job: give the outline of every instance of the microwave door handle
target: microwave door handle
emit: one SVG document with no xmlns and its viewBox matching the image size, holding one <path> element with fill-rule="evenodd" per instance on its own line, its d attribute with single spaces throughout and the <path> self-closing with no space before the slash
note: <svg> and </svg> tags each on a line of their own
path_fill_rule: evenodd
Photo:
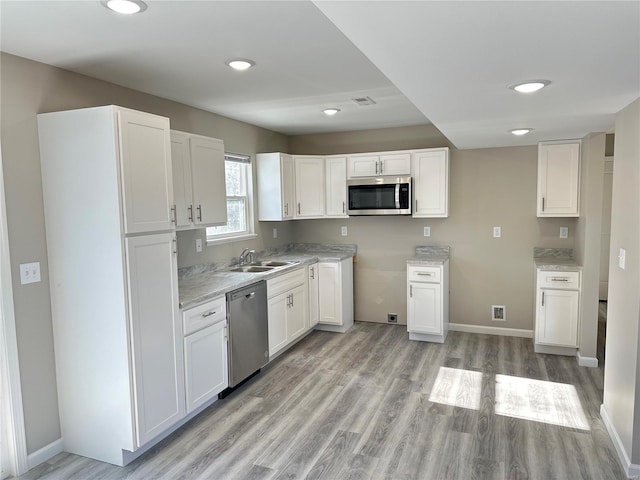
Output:
<svg viewBox="0 0 640 480">
<path fill-rule="evenodd" d="M 395 188 L 395 205 L 396 209 L 400 209 L 400 184 L 398 183 L 396 183 Z"/>
</svg>

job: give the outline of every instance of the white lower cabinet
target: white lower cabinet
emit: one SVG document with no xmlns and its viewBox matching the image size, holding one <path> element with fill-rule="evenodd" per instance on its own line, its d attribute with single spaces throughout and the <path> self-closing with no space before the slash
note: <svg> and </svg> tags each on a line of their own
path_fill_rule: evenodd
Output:
<svg viewBox="0 0 640 480">
<path fill-rule="evenodd" d="M 353 257 L 337 262 L 318 262 L 319 322 L 315 329 L 330 331 L 344 332 L 353 326 Z"/>
<path fill-rule="evenodd" d="M 179 323 L 177 319 L 177 280 L 174 250 L 174 233 L 165 233 L 126 238 L 127 268 L 129 291 L 133 373 L 135 429 L 137 447 L 142 446 L 177 422 L 185 415 L 184 394 L 184 383 Z"/>
<path fill-rule="evenodd" d="M 581 272 L 565 272 L 553 270 L 547 270 L 537 269 L 535 345 L 535 352 L 575 355 L 575 349 L 579 346 L 578 340 L 580 286 Z"/>
<path fill-rule="evenodd" d="M 307 291 L 306 268 L 301 268 L 290 273 L 284 274 L 273 279 L 267 280 L 267 296 L 269 335 L 269 353 L 271 358 L 309 330 L 309 313 L 307 299 Z"/>
<path fill-rule="evenodd" d="M 228 354 L 226 308 L 225 297 L 221 297 L 202 305 L 183 312 L 184 344 L 185 390 L 187 413 L 190 413 L 213 399 L 228 386 Z"/>
<path fill-rule="evenodd" d="M 308 266 L 308 290 L 309 312 L 309 325 L 311 329 L 319 323 L 319 292 L 318 263 L 313 264 Z"/>
<path fill-rule="evenodd" d="M 407 291 L 407 328 L 410 339 L 443 343 L 448 332 L 448 260 L 443 265 L 433 266 L 408 266 L 407 275 L 408 280 Z"/>
</svg>

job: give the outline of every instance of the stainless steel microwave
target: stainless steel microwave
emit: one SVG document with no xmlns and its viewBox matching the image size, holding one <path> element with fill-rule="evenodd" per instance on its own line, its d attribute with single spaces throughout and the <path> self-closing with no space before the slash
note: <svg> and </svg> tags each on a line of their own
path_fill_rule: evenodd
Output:
<svg viewBox="0 0 640 480">
<path fill-rule="evenodd" d="M 369 177 L 347 180 L 348 202 L 348 215 L 411 215 L 412 178 L 408 176 L 402 177 L 390 177 Z"/>
</svg>

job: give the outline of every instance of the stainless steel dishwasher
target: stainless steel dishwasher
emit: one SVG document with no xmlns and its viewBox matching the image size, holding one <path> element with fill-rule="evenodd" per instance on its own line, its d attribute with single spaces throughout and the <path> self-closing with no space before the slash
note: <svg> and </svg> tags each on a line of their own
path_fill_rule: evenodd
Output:
<svg viewBox="0 0 640 480">
<path fill-rule="evenodd" d="M 228 356 L 229 360 L 229 387 L 233 388 L 267 364 L 269 359 L 268 342 L 267 295 L 266 281 L 261 281 L 231 292 L 226 295 L 227 303 L 229 342 Z"/>
</svg>

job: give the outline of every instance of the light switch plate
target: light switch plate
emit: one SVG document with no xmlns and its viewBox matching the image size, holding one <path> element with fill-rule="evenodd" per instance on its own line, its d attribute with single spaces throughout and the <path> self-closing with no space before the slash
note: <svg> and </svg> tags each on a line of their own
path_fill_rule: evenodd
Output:
<svg viewBox="0 0 640 480">
<path fill-rule="evenodd" d="M 347 226 L 341 226 L 341 236 L 347 236 L 348 232 L 347 234 Z"/>
<path fill-rule="evenodd" d="M 40 267 L 40 262 L 33 262 L 31 263 L 20 264 L 20 270 L 21 284 L 25 284 L 36 283 L 41 281 Z"/>
<path fill-rule="evenodd" d="M 619 251 L 619 257 L 618 255 L 619 261 L 619 268 L 624 269 L 625 269 L 626 261 L 626 250 L 622 248 L 620 248 Z"/>
<path fill-rule="evenodd" d="M 567 227 L 560 227 L 560 230 L 559 237 L 564 239 L 568 238 L 568 234 L 569 228 Z"/>
<path fill-rule="evenodd" d="M 493 229 L 493 237 L 496 238 L 500 238 L 501 236 L 501 227 L 497 226 L 494 226 Z"/>
<path fill-rule="evenodd" d="M 430 237 L 430 228 L 429 226 L 425 226 L 424 229 L 424 234 L 423 232 L 424 237 Z"/>
<path fill-rule="evenodd" d="M 202 253 L 202 239 L 196 239 L 195 242 L 196 252 L 200 253 L 201 251 Z"/>
</svg>

